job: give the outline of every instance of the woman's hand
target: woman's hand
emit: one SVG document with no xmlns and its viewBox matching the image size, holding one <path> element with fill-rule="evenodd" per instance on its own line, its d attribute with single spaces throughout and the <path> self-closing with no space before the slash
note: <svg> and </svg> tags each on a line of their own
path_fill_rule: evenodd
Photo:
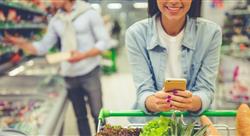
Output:
<svg viewBox="0 0 250 136">
<path fill-rule="evenodd" d="M 173 91 L 171 95 L 170 94 L 171 98 L 171 102 L 170 103 L 172 107 L 172 109 L 176 110 L 185 111 L 191 111 L 195 112 L 201 109 L 202 104 L 201 103 L 201 99 L 197 96 L 193 96 L 191 92 L 187 90 L 185 91 Z"/>
<path fill-rule="evenodd" d="M 193 96 L 191 92 L 189 91 L 175 91 L 177 90 L 170 92 L 160 91 L 152 95 L 147 98 L 145 103 L 148 110 L 152 112 L 159 112 L 172 110 L 189 111 L 194 111 L 192 112 L 198 111 L 201 107 L 201 101 L 199 97 L 197 96 Z"/>
<path fill-rule="evenodd" d="M 171 103 L 170 105 L 171 98 L 170 93 L 168 93 L 164 91 L 159 91 L 155 93 L 155 94 L 148 97 L 147 98 L 145 102 L 146 107 L 148 111 L 153 112 L 158 112 L 167 111 L 171 110 Z"/>
<path fill-rule="evenodd" d="M 184 111 L 192 109 L 192 93 L 189 91 L 174 91 L 170 93 L 171 100 L 170 103 L 172 107 L 172 109 L 177 110 Z"/>
</svg>

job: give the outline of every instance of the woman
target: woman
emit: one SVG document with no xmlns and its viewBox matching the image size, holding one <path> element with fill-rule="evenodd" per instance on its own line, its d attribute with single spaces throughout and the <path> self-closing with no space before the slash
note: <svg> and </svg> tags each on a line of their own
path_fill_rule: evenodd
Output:
<svg viewBox="0 0 250 136">
<path fill-rule="evenodd" d="M 132 67 L 133 76 L 137 91 L 137 101 L 134 108 L 143 110 L 147 113 L 152 113 L 171 110 L 189 111 L 191 114 L 198 115 L 209 108 L 212 102 L 214 96 L 216 77 L 218 69 L 220 51 L 220 47 L 222 40 L 222 35 L 220 27 L 216 24 L 207 20 L 194 17 L 195 12 L 193 0 L 148 0 L 149 12 L 150 18 L 136 23 L 127 30 L 126 37 L 126 44 L 128 51 L 129 60 Z M 163 88 L 164 82 L 166 78 L 185 78 L 187 81 L 187 90 L 183 91 L 165 92 Z"/>
</svg>

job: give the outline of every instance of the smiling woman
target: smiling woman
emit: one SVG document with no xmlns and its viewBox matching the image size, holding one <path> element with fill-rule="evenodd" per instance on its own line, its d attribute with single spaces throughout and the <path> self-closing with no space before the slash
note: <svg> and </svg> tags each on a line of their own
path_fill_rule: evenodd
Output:
<svg viewBox="0 0 250 136">
<path fill-rule="evenodd" d="M 132 67 L 133 76 L 137 91 L 137 101 L 134 108 L 143 110 L 147 113 L 151 113 L 164 111 L 175 110 L 188 111 L 192 114 L 200 114 L 209 108 L 213 100 L 215 88 L 215 84 L 219 61 L 220 47 L 222 40 L 222 35 L 220 27 L 216 24 L 208 20 L 196 17 L 199 15 L 199 8 L 200 0 L 148 0 L 149 9 L 148 10 L 150 18 L 136 23 L 127 30 L 126 37 L 126 44 L 128 51 L 129 60 Z M 169 92 L 164 89 L 164 83 L 166 78 L 171 78 L 186 79 L 187 82 L 186 91 L 173 90 Z"/>
</svg>

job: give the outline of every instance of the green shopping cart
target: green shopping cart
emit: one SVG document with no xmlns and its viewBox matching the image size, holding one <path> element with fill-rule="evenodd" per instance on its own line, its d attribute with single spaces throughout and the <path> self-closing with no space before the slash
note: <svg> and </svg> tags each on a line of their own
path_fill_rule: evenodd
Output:
<svg viewBox="0 0 250 136">
<path fill-rule="evenodd" d="M 180 117 L 190 117 L 191 115 L 187 112 L 174 111 L 166 112 L 161 112 L 157 114 L 151 115 L 147 114 L 142 111 L 138 110 L 122 111 L 113 111 L 102 109 L 100 112 L 99 117 L 99 121 L 97 131 L 98 133 L 104 127 L 105 123 L 105 119 L 109 118 L 110 117 L 143 117 L 158 116 L 162 116 L 171 117 L 175 112 L 175 116 Z M 207 110 L 209 111 L 205 111 L 202 115 L 205 115 L 209 117 L 235 117 L 237 112 L 235 111 L 237 110 Z M 235 127 L 229 127 L 228 125 L 224 124 L 214 124 L 214 125 L 219 131 L 221 130 L 226 131 L 227 136 L 230 136 L 230 132 L 233 131 L 235 131 Z M 129 125 L 125 127 L 131 128 L 129 127 L 135 128 L 137 127 L 142 128 L 144 124 L 129 124 Z M 195 127 L 199 127 L 201 126 L 197 126 Z"/>
</svg>

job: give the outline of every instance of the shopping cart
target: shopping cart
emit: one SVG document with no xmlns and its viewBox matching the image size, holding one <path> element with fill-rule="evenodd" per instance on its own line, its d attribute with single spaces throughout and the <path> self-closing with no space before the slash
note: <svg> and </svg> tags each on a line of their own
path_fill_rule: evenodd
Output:
<svg viewBox="0 0 250 136">
<path fill-rule="evenodd" d="M 157 114 L 151 115 L 147 114 L 142 111 L 138 110 L 122 111 L 113 111 L 102 109 L 100 112 L 99 116 L 98 120 L 99 119 L 97 131 L 98 133 L 104 127 L 105 123 L 105 119 L 109 118 L 110 117 L 147 117 L 158 116 L 162 116 L 171 117 L 175 112 L 175 116 L 178 117 L 190 117 L 191 115 L 187 112 L 174 111 L 168 112 L 161 112 Z M 202 115 L 205 115 L 209 117 L 235 117 L 236 115 L 236 111 L 234 110 L 207 110 L 209 111 L 205 111 Z M 231 131 L 235 131 L 235 127 L 229 127 L 228 125 L 224 124 L 214 124 L 215 127 L 219 130 L 221 130 L 226 131 L 226 135 L 229 136 Z M 141 128 L 145 125 L 143 124 L 129 124 L 129 125 L 125 127 L 129 128 Z M 197 125 L 196 124 L 196 128 L 198 128 L 201 126 Z"/>
</svg>

